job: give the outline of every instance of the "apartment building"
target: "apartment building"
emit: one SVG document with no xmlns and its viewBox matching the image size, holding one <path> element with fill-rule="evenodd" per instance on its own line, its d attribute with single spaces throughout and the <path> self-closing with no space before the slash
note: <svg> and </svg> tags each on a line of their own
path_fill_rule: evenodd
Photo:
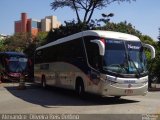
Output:
<svg viewBox="0 0 160 120">
<path fill-rule="evenodd" d="M 30 18 L 28 20 L 27 13 L 21 13 L 21 19 L 19 21 L 15 21 L 15 33 L 23 32 L 27 32 L 33 34 L 31 35 L 36 36 L 39 31 L 42 31 L 47 32 L 54 28 L 58 28 L 61 24 L 58 20 L 56 16 L 48 16 L 43 19 L 39 20 Z"/>
</svg>

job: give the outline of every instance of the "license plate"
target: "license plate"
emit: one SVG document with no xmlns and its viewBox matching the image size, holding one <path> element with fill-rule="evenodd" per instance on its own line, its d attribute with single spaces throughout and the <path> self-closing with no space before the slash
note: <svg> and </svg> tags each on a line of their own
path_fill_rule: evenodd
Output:
<svg viewBox="0 0 160 120">
<path fill-rule="evenodd" d="M 133 90 L 127 89 L 124 91 L 126 95 L 130 95 L 133 94 Z"/>
</svg>

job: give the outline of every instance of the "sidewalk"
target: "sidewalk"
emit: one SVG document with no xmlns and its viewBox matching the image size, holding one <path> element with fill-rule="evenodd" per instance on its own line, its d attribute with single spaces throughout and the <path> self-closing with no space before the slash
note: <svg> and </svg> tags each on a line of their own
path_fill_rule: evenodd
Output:
<svg viewBox="0 0 160 120">
<path fill-rule="evenodd" d="M 148 88 L 148 91 L 160 91 L 160 88 Z"/>
<path fill-rule="evenodd" d="M 160 91 L 160 84 L 155 84 L 153 85 L 152 83 L 151 88 L 148 88 L 148 91 Z"/>
</svg>

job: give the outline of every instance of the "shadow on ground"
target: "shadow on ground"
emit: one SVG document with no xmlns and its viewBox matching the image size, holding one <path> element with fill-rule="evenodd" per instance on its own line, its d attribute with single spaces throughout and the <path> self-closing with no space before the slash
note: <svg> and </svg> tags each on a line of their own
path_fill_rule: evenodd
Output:
<svg viewBox="0 0 160 120">
<path fill-rule="evenodd" d="M 42 88 L 39 86 L 32 84 L 28 84 L 26 89 L 24 90 L 19 90 L 18 91 L 17 86 L 5 86 L 6 89 L 13 95 L 18 98 L 30 103 L 35 104 L 42 105 L 40 106 L 51 108 L 49 107 L 56 106 L 84 106 L 101 105 L 108 105 L 125 104 L 139 102 L 139 101 L 125 99 L 121 98 L 122 99 L 116 99 L 112 97 L 103 97 L 90 94 L 87 94 L 84 98 L 80 98 L 75 95 L 73 91 L 69 90 L 50 87 L 46 89 Z"/>
</svg>

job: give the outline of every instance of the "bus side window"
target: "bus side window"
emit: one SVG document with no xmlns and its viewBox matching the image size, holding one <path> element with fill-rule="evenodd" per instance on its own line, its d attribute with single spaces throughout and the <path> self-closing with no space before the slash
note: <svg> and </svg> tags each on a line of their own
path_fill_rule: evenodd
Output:
<svg viewBox="0 0 160 120">
<path fill-rule="evenodd" d="M 49 64 L 42 64 L 41 66 L 40 64 L 40 69 L 43 70 L 49 70 Z"/>
<path fill-rule="evenodd" d="M 35 56 L 35 62 L 38 63 L 42 62 L 43 58 L 42 57 L 43 54 L 41 50 L 37 50 L 39 51 L 36 51 Z"/>
<path fill-rule="evenodd" d="M 5 57 L 2 57 L 2 66 L 5 67 L 7 63 L 6 64 L 6 60 Z"/>
<path fill-rule="evenodd" d="M 0 58 L 0 72 L 2 72 L 3 67 L 2 58 Z"/>
<path fill-rule="evenodd" d="M 74 50 L 73 55 L 73 56 L 80 60 L 80 61 L 84 61 L 85 59 L 83 48 L 83 46 L 82 39 L 80 38 L 75 41 L 74 40 L 74 45 L 73 49 L 74 47 L 73 52 Z"/>
<path fill-rule="evenodd" d="M 68 61 L 72 60 L 70 61 L 74 60 L 73 61 L 77 60 L 80 61 L 84 61 L 83 51 L 83 47 L 82 40 L 81 39 L 77 39 L 69 42 L 67 42 L 63 45 L 62 43 L 63 46 L 61 46 L 62 52 L 63 50 L 62 54 L 63 60 L 67 61 L 70 60 Z"/>
<path fill-rule="evenodd" d="M 92 67 L 96 69 L 100 69 L 100 61 L 99 48 L 97 44 L 90 42 L 90 40 L 86 40 L 85 43 L 87 54 L 89 63 L 91 66 Z"/>
</svg>

